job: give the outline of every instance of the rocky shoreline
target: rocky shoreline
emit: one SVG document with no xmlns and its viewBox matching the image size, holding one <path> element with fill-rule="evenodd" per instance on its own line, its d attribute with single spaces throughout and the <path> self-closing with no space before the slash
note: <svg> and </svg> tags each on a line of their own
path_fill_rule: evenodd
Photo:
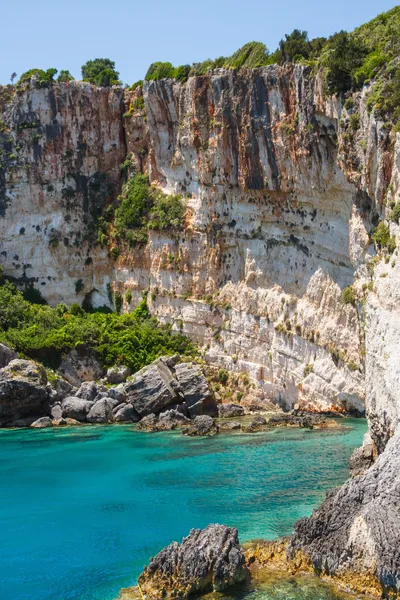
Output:
<svg viewBox="0 0 400 600">
<path fill-rule="evenodd" d="M 0 343 L 0 426 L 42 428 L 78 425 L 136 423 L 138 431 L 155 432 L 178 430 L 189 436 L 213 435 L 221 433 L 254 433 L 268 430 L 275 427 L 332 428 L 340 426 L 337 422 L 322 415 L 298 412 L 285 413 L 278 407 L 267 404 L 264 411 L 262 403 L 249 408 L 233 403 L 217 404 L 200 365 L 192 362 L 182 362 L 180 356 L 162 357 L 133 375 L 125 366 L 118 366 L 108 369 L 106 377 L 99 381 L 79 381 L 80 373 L 70 364 L 67 370 L 68 378 L 56 377 L 50 382 L 44 369 L 40 364 L 30 360 L 19 359 L 12 349 Z"/>
</svg>

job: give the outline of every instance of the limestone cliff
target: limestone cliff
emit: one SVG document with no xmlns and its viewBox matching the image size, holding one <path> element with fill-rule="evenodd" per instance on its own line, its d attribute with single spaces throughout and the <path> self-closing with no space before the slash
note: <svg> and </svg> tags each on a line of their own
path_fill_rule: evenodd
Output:
<svg viewBox="0 0 400 600">
<path fill-rule="evenodd" d="M 297 406 L 319 410 L 364 410 L 365 391 L 378 376 L 384 390 L 369 393 L 367 407 L 371 415 L 384 411 L 392 432 L 395 427 L 399 402 L 386 356 L 396 342 L 396 265 L 379 263 L 365 311 L 360 303 L 343 303 L 341 290 L 354 283 L 358 299 L 366 296 L 371 273 L 365 266 L 376 253 L 369 237 L 378 216 L 384 216 L 387 203 L 394 199 L 399 182 L 399 147 L 391 145 L 389 133 L 366 109 L 365 92 L 354 96 L 354 108 L 346 111 L 335 97 L 324 99 L 321 78 L 312 76 L 304 66 L 289 66 L 245 70 L 215 70 L 203 77 L 190 78 L 185 85 L 172 80 L 149 82 L 134 91 L 98 89 L 82 83 L 59 84 L 39 90 L 33 81 L 29 89 L 15 93 L 3 87 L 2 164 L 0 190 L 3 202 L 0 230 L 2 261 L 6 274 L 22 283 L 33 282 L 52 304 L 86 299 L 94 305 L 109 303 L 111 290 L 132 291 L 132 304 L 124 303 L 124 311 L 134 307 L 143 290 L 150 290 L 149 306 L 161 321 L 169 321 L 203 346 L 206 361 L 249 374 L 259 396 L 272 399 L 288 408 Z M 187 206 L 185 229 L 178 238 L 152 231 L 147 244 L 122 253 L 114 262 L 107 248 L 95 244 L 96 219 L 115 198 L 123 179 L 119 167 L 127 155 L 132 169 L 148 172 L 153 183 L 166 191 L 183 194 Z M 385 321 L 391 332 L 379 349 L 373 349 Z M 351 113 L 359 114 L 359 127 L 352 129 Z M 366 345 L 367 383 L 363 364 Z M 389 273 L 381 279 L 379 268 Z"/>
</svg>

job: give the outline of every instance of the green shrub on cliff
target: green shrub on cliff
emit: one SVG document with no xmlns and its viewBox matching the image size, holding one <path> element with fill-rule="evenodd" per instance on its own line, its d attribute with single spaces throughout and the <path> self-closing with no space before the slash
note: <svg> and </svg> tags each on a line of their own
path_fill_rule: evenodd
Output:
<svg viewBox="0 0 400 600">
<path fill-rule="evenodd" d="M 378 225 L 373 232 L 371 237 L 373 241 L 380 250 L 387 249 L 390 254 L 396 249 L 396 239 L 390 236 L 390 232 L 389 228 L 383 220 Z"/>
<path fill-rule="evenodd" d="M 74 79 L 70 72 L 67 70 L 61 70 L 58 76 L 57 81 L 60 82 L 66 82 L 73 81 Z"/>
<path fill-rule="evenodd" d="M 224 68 L 257 68 L 269 64 L 270 56 L 265 44 L 258 42 L 249 42 L 238 50 L 230 57 L 224 60 L 224 62 L 220 66 Z"/>
<path fill-rule="evenodd" d="M 38 87 L 46 87 L 54 83 L 54 77 L 57 73 L 57 69 L 53 68 L 47 69 L 45 72 L 44 70 L 35 68 L 28 71 L 22 74 L 18 82 L 18 86 L 22 86 L 29 83 L 32 77 L 35 77 Z"/>
<path fill-rule="evenodd" d="M 185 210 L 185 206 L 180 196 L 172 195 L 167 195 L 151 186 L 148 177 L 142 174 L 138 174 L 126 183 L 119 198 L 119 205 L 115 211 L 115 222 L 116 238 L 126 240 L 131 246 L 137 243 L 146 243 L 148 238 L 148 230 L 169 230 L 173 233 L 183 228 Z"/>
<path fill-rule="evenodd" d="M 95 85 L 103 87 L 108 87 L 122 84 L 119 80 L 119 73 L 116 71 L 114 62 L 107 58 L 96 58 L 96 59 L 87 61 L 81 68 L 83 80 Z"/>
<path fill-rule="evenodd" d="M 127 364 L 134 372 L 162 355 L 170 355 L 176 353 L 191 355 L 197 354 L 195 347 L 187 338 L 180 334 L 173 333 L 170 325 L 160 325 L 155 318 L 150 317 L 145 297 L 133 313 L 121 315 L 114 313 L 86 312 L 77 304 L 68 308 L 64 303 L 55 308 L 30 303 L 23 298 L 23 294 L 7 281 L 0 288 L 0 340 L 8 344 L 27 357 L 43 362 L 47 366 L 55 368 L 59 365 L 63 354 L 78 346 L 83 346 L 95 352 L 104 366 L 120 363 Z"/>
</svg>

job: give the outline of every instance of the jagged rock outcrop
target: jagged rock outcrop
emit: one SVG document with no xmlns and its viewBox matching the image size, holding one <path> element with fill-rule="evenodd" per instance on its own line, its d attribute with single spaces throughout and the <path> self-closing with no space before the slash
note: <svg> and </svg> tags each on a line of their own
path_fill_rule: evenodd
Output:
<svg viewBox="0 0 400 600">
<path fill-rule="evenodd" d="M 317 570 L 336 577 L 359 591 L 382 588 L 384 594 L 388 594 L 390 590 L 400 592 L 400 435 L 398 432 L 388 443 L 385 450 L 378 458 L 375 464 L 367 470 L 364 475 L 352 478 L 339 489 L 329 493 L 326 500 L 312 515 L 297 522 L 289 547 L 289 557 L 293 558 L 299 550 L 308 557 Z"/>
<path fill-rule="evenodd" d="M 0 425 L 2 426 L 11 424 L 15 421 L 34 416 L 38 417 L 48 414 L 49 408 L 49 391 L 47 387 L 47 378 L 44 368 L 30 360 L 15 359 L 10 361 L 8 365 L 0 370 Z"/>
<path fill-rule="evenodd" d="M 174 542 L 159 553 L 156 557 L 152 558 L 148 566 L 138 579 L 144 593 L 155 599 L 166 599 L 178 597 L 184 599 L 196 594 L 203 594 L 214 591 L 220 592 L 246 580 L 248 573 L 243 553 L 239 545 L 238 530 L 221 525 L 210 525 L 204 530 L 193 529 L 187 537 L 183 539 L 181 544 Z"/>
</svg>

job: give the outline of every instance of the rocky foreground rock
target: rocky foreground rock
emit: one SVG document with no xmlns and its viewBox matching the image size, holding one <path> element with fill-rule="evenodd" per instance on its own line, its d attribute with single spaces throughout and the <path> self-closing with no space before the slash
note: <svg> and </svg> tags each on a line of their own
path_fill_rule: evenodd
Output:
<svg viewBox="0 0 400 600">
<path fill-rule="evenodd" d="M 31 361 L 18 359 L 15 359 L 10 361 L 7 366 L 0 370 L 0 425 L 3 426 L 18 420 L 29 418 L 34 421 L 36 417 L 47 415 L 49 408 L 49 400 L 50 396 L 47 384 L 47 378 L 45 370 L 39 365 Z M 20 425 L 26 425 L 25 421 Z"/>
<path fill-rule="evenodd" d="M 306 555 L 318 571 L 335 576 L 359 591 L 374 590 L 383 591 L 384 597 L 391 591 L 400 592 L 400 432 L 388 442 L 386 449 L 364 475 L 350 479 L 338 490 L 330 492 L 325 501 L 312 515 L 297 522 L 288 550 L 288 558 L 294 558 L 298 552 Z"/>
<path fill-rule="evenodd" d="M 156 600 L 178 598 L 185 599 L 193 595 L 201 595 L 212 591 L 220 592 L 246 580 L 249 574 L 243 553 L 240 547 L 237 530 L 223 525 L 213 524 L 203 530 L 193 529 L 187 537 L 183 539 L 181 544 L 174 542 L 159 553 L 156 557 L 152 558 L 148 566 L 139 577 L 139 583 L 146 597 Z"/>
</svg>

